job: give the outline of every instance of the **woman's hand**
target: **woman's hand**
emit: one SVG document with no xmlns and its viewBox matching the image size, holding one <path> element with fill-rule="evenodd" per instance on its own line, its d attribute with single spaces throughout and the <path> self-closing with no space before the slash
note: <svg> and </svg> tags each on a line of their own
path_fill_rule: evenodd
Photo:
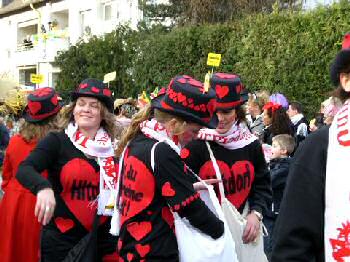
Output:
<svg viewBox="0 0 350 262">
<path fill-rule="evenodd" d="M 38 217 L 38 222 L 43 224 L 44 225 L 48 224 L 53 215 L 55 207 L 56 204 L 53 190 L 50 188 L 46 188 L 41 190 L 37 193 L 37 199 L 35 207 L 35 216 Z"/>
<path fill-rule="evenodd" d="M 197 182 L 193 183 L 193 186 L 195 191 L 206 190 L 205 184 L 204 186 L 202 182 Z M 206 180 L 202 180 L 208 185 L 210 185 L 222 182 L 221 180 L 217 179 L 208 179 Z"/>
<path fill-rule="evenodd" d="M 260 229 L 260 222 L 258 218 L 254 213 L 251 213 L 247 215 L 246 220 L 247 218 L 247 223 L 243 233 L 242 239 L 245 244 L 255 241 L 259 233 Z"/>
</svg>

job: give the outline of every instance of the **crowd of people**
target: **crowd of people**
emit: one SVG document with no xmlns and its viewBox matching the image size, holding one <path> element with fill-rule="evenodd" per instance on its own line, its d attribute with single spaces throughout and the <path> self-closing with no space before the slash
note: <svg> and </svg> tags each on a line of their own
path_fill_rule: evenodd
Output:
<svg viewBox="0 0 350 262">
<path fill-rule="evenodd" d="M 197 233 L 192 243 L 210 245 L 197 261 L 249 261 L 242 250 L 248 247 L 260 256 L 257 262 L 306 261 L 345 261 L 350 258 L 350 235 L 349 182 L 346 173 L 346 154 L 349 143 L 350 41 L 347 35 L 342 48 L 334 60 L 331 69 L 331 79 L 337 88 L 333 95 L 322 103 L 313 120 L 307 121 L 301 102 L 291 101 L 281 93 L 270 94 L 264 90 L 248 93 L 240 76 L 233 73 L 214 73 L 210 79 L 210 89 L 206 89 L 203 83 L 187 75 L 176 75 L 148 105 L 139 108 L 133 98 L 112 100 L 112 91 L 100 80 L 89 78 L 84 80 L 73 89 L 70 104 L 63 105 L 54 89 L 48 87 L 35 90 L 28 97 L 20 125 L 0 117 L 0 162 L 2 166 L 2 188 L 4 195 L 0 203 L 0 220 L 3 236 L 0 246 L 1 261 L 40 261 L 44 262 L 67 261 L 188 261 L 180 242 L 180 226 L 194 229 Z M 213 188 L 215 193 L 212 207 L 208 202 L 207 194 Z M 222 206 L 221 212 L 214 208 L 217 203 Z M 227 202 L 232 212 L 222 207 Z M 241 231 L 237 231 L 233 225 L 241 225 Z M 232 257 L 227 260 L 228 248 Z"/>
</svg>

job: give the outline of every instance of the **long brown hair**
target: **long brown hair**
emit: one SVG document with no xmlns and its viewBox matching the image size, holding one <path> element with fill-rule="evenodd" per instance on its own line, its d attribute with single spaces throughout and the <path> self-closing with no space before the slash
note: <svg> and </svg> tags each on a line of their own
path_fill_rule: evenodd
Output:
<svg viewBox="0 0 350 262">
<path fill-rule="evenodd" d="M 116 119 L 114 114 L 110 113 L 107 108 L 103 103 L 99 102 L 100 107 L 101 111 L 101 122 L 100 126 L 104 128 L 108 134 L 112 139 L 112 140 L 116 138 L 121 132 L 122 128 L 120 125 L 117 125 Z M 72 102 L 62 110 L 62 112 L 59 125 L 61 129 L 65 129 L 68 125 L 69 123 L 74 121 L 74 119 L 73 112 L 76 105 L 76 100 Z"/>
<path fill-rule="evenodd" d="M 45 120 L 37 123 L 33 123 L 25 121 L 20 127 L 19 132 L 19 133 L 27 143 L 34 142 L 35 142 L 41 139 L 47 135 L 49 131 L 58 131 L 59 129 L 58 118 L 59 120 L 58 114 L 52 116 Z"/>
</svg>

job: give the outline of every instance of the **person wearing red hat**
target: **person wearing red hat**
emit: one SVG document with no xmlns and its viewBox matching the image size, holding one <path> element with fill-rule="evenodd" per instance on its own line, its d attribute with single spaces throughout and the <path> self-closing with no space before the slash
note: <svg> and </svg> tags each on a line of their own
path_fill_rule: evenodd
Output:
<svg viewBox="0 0 350 262">
<path fill-rule="evenodd" d="M 45 137 L 48 132 L 58 128 L 57 114 L 61 108 L 57 99 L 57 93 L 51 88 L 40 88 L 27 96 L 27 103 L 23 116 L 26 122 L 20 127 L 19 134 L 13 136 L 10 140 L 9 145 L 6 151 L 3 169 L 3 176 L 2 187 L 5 193 L 0 205 L 0 218 L 1 230 L 3 238 L 0 242 L 0 247 L 1 261 L 6 262 L 21 261 L 36 262 L 40 259 L 39 255 L 40 235 L 41 226 L 35 217 L 33 212 L 37 198 L 27 189 L 20 184 L 15 177 L 19 164 L 29 155 L 41 138 Z M 47 176 L 46 172 L 41 175 Z"/>
<path fill-rule="evenodd" d="M 199 133 L 198 140 L 193 141 L 186 146 L 184 156 L 184 160 L 194 172 L 199 174 L 202 179 L 216 178 L 216 172 L 206 143 L 207 141 L 212 151 L 222 175 L 222 181 L 226 198 L 233 204 L 240 213 L 243 213 L 247 202 L 249 204 L 249 212 L 247 215 L 247 224 L 243 233 L 242 238 L 244 243 L 249 243 L 254 241 L 257 237 L 260 230 L 262 218 L 262 214 L 266 211 L 271 198 L 271 190 L 269 173 L 267 167 L 264 157 L 261 145 L 257 137 L 250 132 L 246 124 L 245 117 L 245 112 L 241 106 L 243 102 L 240 95 L 243 85 L 239 76 L 225 73 L 215 73 L 210 80 L 211 90 L 215 90 L 216 94 L 216 114 L 218 118 L 218 126 L 214 129 L 202 129 Z"/>
<path fill-rule="evenodd" d="M 20 165 L 16 175 L 19 182 L 37 196 L 35 211 L 38 221 L 44 225 L 41 238 L 41 261 L 45 262 L 58 261 L 109 261 L 117 261 L 116 252 L 116 238 L 111 236 L 108 232 L 109 216 L 111 216 L 113 208 L 111 204 L 115 188 L 116 168 L 112 143 L 115 136 L 115 124 L 113 112 L 113 102 L 110 89 L 100 80 L 92 79 L 84 79 L 72 94 L 72 101 L 61 116 L 61 125 L 62 131 L 49 133 Z M 48 170 L 48 179 L 44 178 L 39 174 L 44 170 Z M 40 104 L 35 103 L 32 107 L 38 109 Z"/>
<path fill-rule="evenodd" d="M 349 261 L 350 257 L 350 189 L 349 165 L 350 145 L 349 131 L 350 124 L 350 34 L 346 34 L 343 42 L 342 49 L 336 56 L 330 68 L 330 76 L 333 83 L 337 88 L 335 92 L 335 97 L 340 98 L 344 104 L 335 116 L 330 127 L 324 127 L 308 136 L 300 146 L 295 154 L 289 174 L 288 180 L 274 233 L 276 237 L 271 259 L 272 262 L 293 261 L 307 262 L 312 261 L 318 262 Z"/>
<path fill-rule="evenodd" d="M 116 155 L 122 155 L 123 167 L 121 175 L 121 191 L 119 199 L 117 200 L 120 211 L 120 231 L 118 245 L 119 254 L 123 261 L 179 261 L 179 254 L 176 236 L 174 232 L 174 219 L 171 211 L 177 212 L 181 217 L 186 217 L 194 227 L 215 239 L 221 237 L 224 232 L 224 223 L 215 216 L 201 200 L 192 183 L 191 174 L 182 161 L 179 152 L 181 148 L 195 137 L 202 126 L 215 127 L 218 120 L 214 117 L 215 103 L 215 91 L 204 92 L 204 88 L 202 83 L 188 76 L 176 76 L 170 83 L 165 92 L 160 92 L 157 98 L 153 99 L 150 106 L 146 107 L 136 115 L 120 141 Z M 159 141 L 169 141 L 175 148 L 171 147 L 168 143 L 159 143 L 154 150 L 154 172 L 152 167 L 151 154 L 152 148 Z"/>
</svg>

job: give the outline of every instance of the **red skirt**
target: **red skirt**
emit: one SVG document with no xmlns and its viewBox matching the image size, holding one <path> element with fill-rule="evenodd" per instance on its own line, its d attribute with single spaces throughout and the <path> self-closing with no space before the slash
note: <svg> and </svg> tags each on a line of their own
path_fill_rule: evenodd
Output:
<svg viewBox="0 0 350 262">
<path fill-rule="evenodd" d="M 39 249 L 40 245 L 40 234 L 41 226 L 34 215 L 34 210 L 37 197 L 28 191 L 11 188 L 7 188 L 2 200 L 0 202 L 0 218 L 1 234 L 0 247 L 1 261 L 4 262 L 24 261 L 29 262 L 38 262 L 40 257 L 40 253 Z"/>
</svg>

